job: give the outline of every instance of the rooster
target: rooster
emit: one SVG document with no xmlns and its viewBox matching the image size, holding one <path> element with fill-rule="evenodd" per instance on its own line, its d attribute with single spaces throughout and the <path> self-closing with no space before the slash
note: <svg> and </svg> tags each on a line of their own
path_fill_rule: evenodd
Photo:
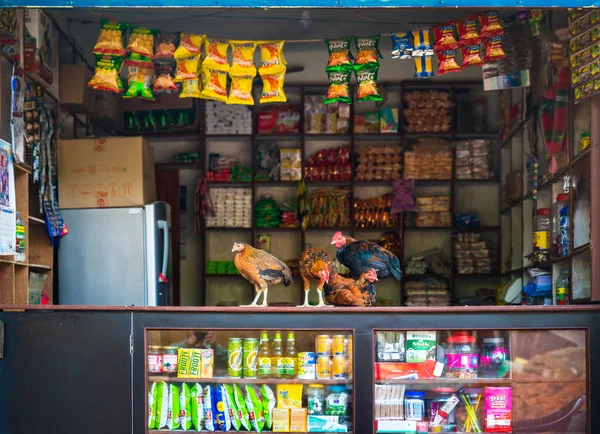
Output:
<svg viewBox="0 0 600 434">
<path fill-rule="evenodd" d="M 237 252 L 234 261 L 235 266 L 244 278 L 254 285 L 256 293 L 256 297 L 248 307 L 260 306 L 261 307 L 267 307 L 267 297 L 269 285 L 274 285 L 283 282 L 286 287 L 293 283 L 290 269 L 285 264 L 269 253 L 254 248 L 247 244 L 237 242 L 233 244 L 232 252 Z M 261 294 L 265 295 L 261 305 L 256 305 Z"/>
<path fill-rule="evenodd" d="M 337 306 L 373 306 L 375 303 L 376 295 L 374 282 L 378 280 L 375 269 L 372 268 L 361 274 L 359 279 L 355 280 L 343 277 L 335 272 L 332 273 L 329 280 L 325 285 L 325 296 L 328 303 Z"/>
<path fill-rule="evenodd" d="M 326 306 L 323 299 L 322 291 L 325 284 L 329 281 L 330 275 L 333 271 L 333 261 L 331 257 L 325 250 L 317 248 L 311 248 L 302 252 L 300 262 L 300 271 L 303 282 L 303 288 L 305 293 L 304 304 L 298 307 L 309 307 L 308 300 L 308 296 L 310 289 L 311 281 L 318 280 L 317 288 L 319 299 L 318 307 Z"/>
<path fill-rule="evenodd" d="M 350 237 L 344 235 L 340 232 L 336 232 L 332 239 L 332 244 L 338 248 L 336 256 L 340 263 L 347 267 L 356 279 L 363 273 L 372 268 L 376 270 L 378 279 L 385 278 L 391 275 L 400 280 L 402 276 L 399 259 L 393 253 L 370 241 L 358 241 Z"/>
</svg>

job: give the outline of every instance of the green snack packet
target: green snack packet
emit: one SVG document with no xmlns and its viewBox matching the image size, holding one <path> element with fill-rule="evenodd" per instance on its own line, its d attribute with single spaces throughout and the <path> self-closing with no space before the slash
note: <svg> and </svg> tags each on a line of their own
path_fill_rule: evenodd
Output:
<svg viewBox="0 0 600 434">
<path fill-rule="evenodd" d="M 237 384 L 234 384 L 234 389 L 236 406 L 238 409 L 238 413 L 240 417 L 242 425 L 247 431 L 251 431 L 251 426 L 249 414 L 244 396 L 241 390 Z"/>
<path fill-rule="evenodd" d="M 120 56 L 125 56 L 125 48 L 123 42 L 123 36 L 130 25 L 129 23 L 120 22 L 109 19 L 101 18 L 101 24 L 100 33 L 92 52 L 95 54 L 104 54 Z"/>
<path fill-rule="evenodd" d="M 200 384 L 196 383 L 192 386 L 190 395 L 191 399 L 191 410 L 192 426 L 194 430 L 198 432 L 201 431 L 204 426 L 204 401 L 203 388 Z"/>
<path fill-rule="evenodd" d="M 356 69 L 355 72 L 358 83 L 356 101 L 382 101 L 382 98 L 379 92 L 377 84 L 377 78 L 379 66 L 377 63 L 373 65 L 364 65 Z"/>
<path fill-rule="evenodd" d="M 185 431 L 190 430 L 192 425 L 191 400 L 191 394 L 189 385 L 186 382 L 181 385 L 180 399 L 179 408 L 179 421 L 181 428 Z"/>
<path fill-rule="evenodd" d="M 324 101 L 325 104 L 329 104 L 337 102 L 351 104 L 352 100 L 350 93 L 350 89 L 349 82 L 352 74 L 352 70 L 341 70 L 337 71 L 327 71 L 329 79 L 329 85 L 326 98 Z"/>
<path fill-rule="evenodd" d="M 241 413 L 238 408 L 236 404 L 234 387 L 230 384 L 225 384 L 224 386 L 226 391 L 227 401 L 229 411 L 229 415 L 232 426 L 237 430 L 235 431 L 240 431 L 242 424 L 241 417 Z"/>
<path fill-rule="evenodd" d="M 355 69 L 363 65 L 379 65 L 379 60 L 382 56 L 379 50 L 378 45 L 380 39 L 380 35 L 370 37 L 359 37 L 355 39 L 357 51 L 354 65 Z"/>
<path fill-rule="evenodd" d="M 154 96 L 152 92 L 152 83 L 154 75 L 154 71 L 152 66 L 143 66 L 135 64 L 128 64 L 128 88 L 123 98 L 130 98 L 138 97 L 150 100 L 154 100 Z"/>
<path fill-rule="evenodd" d="M 352 56 L 350 50 L 351 38 L 346 38 L 342 39 L 334 40 L 325 39 L 329 53 L 329 57 L 326 69 L 328 71 L 332 70 L 352 69 Z"/>
<path fill-rule="evenodd" d="M 155 397 L 157 385 L 154 381 L 149 389 L 148 396 L 148 429 L 154 429 L 156 425 L 156 401 Z"/>
<path fill-rule="evenodd" d="M 265 424 L 265 420 L 263 412 L 263 407 L 262 402 L 256 391 L 253 386 L 246 385 L 245 387 L 246 395 L 245 399 L 250 421 L 252 428 L 259 433 L 263 431 Z"/>
<path fill-rule="evenodd" d="M 173 384 L 169 384 L 168 399 L 168 407 L 167 426 L 169 430 L 174 430 L 180 428 L 179 415 L 179 406 L 180 400 L 179 387 Z"/>
<path fill-rule="evenodd" d="M 169 391 L 168 385 L 164 382 L 157 383 L 156 390 L 155 398 L 156 404 L 156 416 L 155 429 L 161 429 L 167 426 Z"/>
<path fill-rule="evenodd" d="M 272 390 L 269 386 L 263 384 L 260 389 L 262 397 L 263 409 L 265 424 L 265 429 L 272 429 L 273 419 L 273 410 L 275 406 L 276 400 L 275 396 Z"/>
<path fill-rule="evenodd" d="M 120 75 L 121 68 L 123 63 L 123 57 L 119 56 L 114 56 L 102 54 L 95 54 L 96 59 L 94 75 L 87 85 L 95 90 L 108 91 L 119 93 L 123 91 L 123 84 Z"/>
</svg>

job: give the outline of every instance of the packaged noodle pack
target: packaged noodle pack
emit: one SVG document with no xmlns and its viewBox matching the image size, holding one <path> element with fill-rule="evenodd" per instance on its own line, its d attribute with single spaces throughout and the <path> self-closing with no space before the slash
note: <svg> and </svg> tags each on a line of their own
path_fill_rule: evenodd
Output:
<svg viewBox="0 0 600 434">
<path fill-rule="evenodd" d="M 227 391 L 223 385 L 217 385 L 215 392 L 215 406 L 214 411 L 215 429 L 219 429 L 222 431 L 229 431 L 231 428 L 231 422 L 227 400 Z"/>
<path fill-rule="evenodd" d="M 236 403 L 234 386 L 229 384 L 224 384 L 227 400 L 227 404 L 229 411 L 229 416 L 231 424 L 236 431 L 239 431 L 242 426 L 242 419 L 241 412 L 238 407 Z"/>
<path fill-rule="evenodd" d="M 268 42 L 260 42 L 259 44 L 261 56 L 261 64 L 259 70 L 259 75 L 273 75 L 285 73 L 287 63 L 284 57 L 283 52 L 284 41 L 270 41 Z"/>
<path fill-rule="evenodd" d="M 230 71 L 231 81 L 229 95 L 227 99 L 227 104 L 233 104 L 254 105 L 254 99 L 252 93 L 252 88 L 255 75 L 231 75 Z"/>
<path fill-rule="evenodd" d="M 265 429 L 272 429 L 273 423 L 273 410 L 276 404 L 276 399 L 274 394 L 271 388 L 266 385 L 261 385 L 260 391 L 262 396 L 263 408 L 263 412 L 265 420 Z"/>
<path fill-rule="evenodd" d="M 257 43 L 253 41 L 229 41 L 232 49 L 232 64 L 230 70 L 231 76 L 255 76 L 257 71 L 254 59 L 254 55 Z"/>
<path fill-rule="evenodd" d="M 240 388 L 237 384 L 233 384 L 234 391 L 236 407 L 238 408 L 238 414 L 242 424 L 242 427 L 248 431 L 251 431 L 251 426 L 249 414 L 245 398 Z"/>
<path fill-rule="evenodd" d="M 169 397 L 169 389 L 168 385 L 164 382 L 158 382 L 156 388 L 155 398 L 156 404 L 156 418 L 155 429 L 161 429 L 167 426 L 168 411 Z"/>
<path fill-rule="evenodd" d="M 247 385 L 245 387 L 246 395 L 245 400 L 251 424 L 253 429 L 257 432 L 262 432 L 264 428 L 265 424 L 262 401 L 253 386 Z"/>
<path fill-rule="evenodd" d="M 99 54 L 95 54 L 96 58 L 95 72 L 92 78 L 88 84 L 88 86 L 96 90 L 111 91 L 117 93 L 123 92 L 123 84 L 120 75 L 123 59 L 121 56 L 114 56 Z"/>
<path fill-rule="evenodd" d="M 204 409 L 204 391 L 201 385 L 197 383 L 192 385 L 190 393 L 191 413 L 192 429 L 198 432 L 202 430 L 204 426 L 204 420 L 205 416 Z"/>
<path fill-rule="evenodd" d="M 266 75 L 261 75 L 263 83 L 263 88 L 260 99 L 260 103 L 286 102 L 287 99 L 284 90 L 285 66 L 283 71 L 274 74 Z"/>
<path fill-rule="evenodd" d="M 184 431 L 189 431 L 192 427 L 192 422 L 191 399 L 191 391 L 189 386 L 187 383 L 183 383 L 181 386 L 179 408 L 179 422 L 181 427 Z"/>
<path fill-rule="evenodd" d="M 126 49 L 126 51 L 149 57 L 153 57 L 154 53 L 154 39 L 158 32 L 157 30 L 138 26 L 132 26 Z"/>
<path fill-rule="evenodd" d="M 95 54 L 99 54 L 119 56 L 124 56 L 126 51 L 123 42 L 123 37 L 125 32 L 128 28 L 130 24 L 102 18 L 101 21 L 101 29 L 95 45 L 92 51 Z"/>
<path fill-rule="evenodd" d="M 179 407 L 180 401 L 179 388 L 177 385 L 170 383 L 168 386 L 168 405 L 167 426 L 169 430 L 174 430 L 180 428 L 179 415 Z"/>
<path fill-rule="evenodd" d="M 149 390 L 148 395 L 148 429 L 155 429 L 156 425 L 156 410 L 157 404 L 155 399 L 156 395 L 157 383 L 153 382 Z"/>
</svg>

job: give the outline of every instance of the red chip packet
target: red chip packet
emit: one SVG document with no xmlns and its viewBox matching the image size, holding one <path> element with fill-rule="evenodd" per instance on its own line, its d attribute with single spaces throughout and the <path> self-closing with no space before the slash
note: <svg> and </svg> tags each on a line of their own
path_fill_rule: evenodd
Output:
<svg viewBox="0 0 600 434">
<path fill-rule="evenodd" d="M 481 65 L 483 62 L 481 50 L 481 44 L 478 42 L 474 44 L 461 47 L 462 55 L 462 69 L 472 66 Z"/>
<path fill-rule="evenodd" d="M 484 63 L 506 58 L 506 54 L 502 45 L 502 41 L 505 37 L 501 34 L 487 39 L 485 41 L 485 52 Z"/>
<path fill-rule="evenodd" d="M 435 46 L 444 47 L 452 47 L 456 46 L 458 42 L 455 36 L 455 22 L 450 22 L 434 27 Z"/>
<path fill-rule="evenodd" d="M 454 48 L 450 49 L 443 49 L 437 52 L 438 59 L 439 63 L 438 70 L 438 75 L 442 75 L 447 73 L 460 71 L 461 68 L 456 58 L 457 53 L 457 49 Z"/>
<path fill-rule="evenodd" d="M 459 44 L 463 46 L 471 46 L 481 41 L 481 36 L 479 32 L 478 27 L 479 21 L 478 16 L 475 15 L 459 21 L 457 25 L 458 29 L 459 39 Z"/>
<path fill-rule="evenodd" d="M 481 14 L 480 17 L 482 27 L 480 33 L 482 38 L 487 38 L 504 34 L 504 31 L 499 19 L 498 11 L 486 11 Z"/>
</svg>

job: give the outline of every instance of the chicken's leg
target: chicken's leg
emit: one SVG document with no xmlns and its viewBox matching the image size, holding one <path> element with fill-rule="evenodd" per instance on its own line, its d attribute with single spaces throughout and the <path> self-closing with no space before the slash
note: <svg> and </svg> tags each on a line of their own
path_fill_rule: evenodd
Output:
<svg viewBox="0 0 600 434">
<path fill-rule="evenodd" d="M 325 282 L 321 281 L 317 287 L 317 289 L 319 297 L 319 301 L 316 307 L 325 307 L 327 306 L 324 301 L 323 296 L 323 287 Z"/>
<path fill-rule="evenodd" d="M 255 290 L 256 294 L 255 298 L 251 304 L 249 305 L 242 305 L 239 307 L 255 307 L 257 306 L 257 302 L 261 294 L 262 293 L 261 288 L 258 284 L 255 284 Z"/>
<path fill-rule="evenodd" d="M 267 299 L 268 291 L 268 285 L 266 282 L 262 282 L 261 285 L 261 289 L 264 297 L 263 298 L 263 303 L 259 306 L 264 307 L 268 307 Z"/>
<path fill-rule="evenodd" d="M 310 306 L 308 302 L 308 296 L 310 289 L 310 280 L 302 276 L 304 292 L 305 292 L 304 303 L 303 305 L 296 306 L 299 307 L 310 307 Z"/>
</svg>

